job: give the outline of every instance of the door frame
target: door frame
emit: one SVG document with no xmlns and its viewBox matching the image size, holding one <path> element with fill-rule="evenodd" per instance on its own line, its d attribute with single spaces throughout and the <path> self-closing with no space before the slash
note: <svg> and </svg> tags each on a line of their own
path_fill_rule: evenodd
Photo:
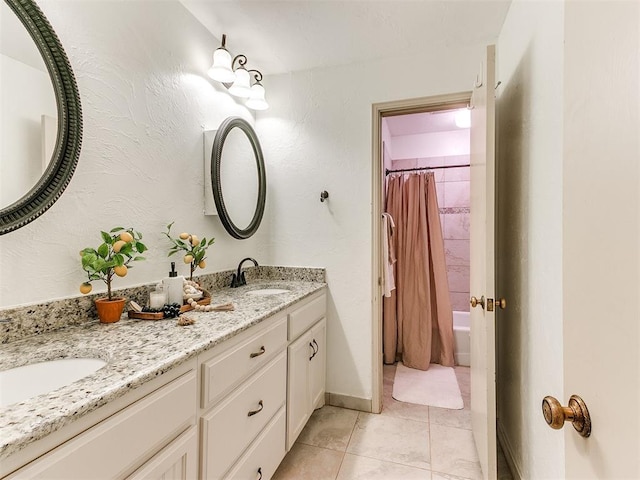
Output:
<svg viewBox="0 0 640 480">
<path fill-rule="evenodd" d="M 470 104 L 472 91 L 455 93 L 378 103 L 372 104 L 372 256 L 372 274 L 371 278 L 372 300 L 372 394 L 371 409 L 373 413 L 380 413 L 382 409 L 383 387 L 382 324 L 382 264 L 383 260 L 382 247 L 382 222 L 381 217 L 383 205 L 382 197 L 384 177 L 383 172 L 383 153 L 380 148 L 382 136 L 382 117 L 406 114 L 431 112 L 466 107 Z"/>
</svg>

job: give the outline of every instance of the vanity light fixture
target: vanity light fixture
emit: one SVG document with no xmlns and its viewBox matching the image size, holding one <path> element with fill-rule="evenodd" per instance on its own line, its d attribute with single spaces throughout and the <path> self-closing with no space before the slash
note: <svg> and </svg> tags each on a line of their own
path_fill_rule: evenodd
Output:
<svg viewBox="0 0 640 480">
<path fill-rule="evenodd" d="M 261 83 L 262 75 L 258 70 L 247 70 L 245 67 L 247 60 L 246 56 L 241 54 L 232 58 L 230 53 L 226 48 L 226 34 L 222 35 L 222 45 L 214 52 L 213 59 L 213 64 L 208 73 L 211 78 L 223 84 L 229 91 L 233 95 L 238 97 L 247 99 L 246 106 L 254 110 L 264 110 L 268 108 L 268 104 L 265 98 L 265 90 Z"/>
<path fill-rule="evenodd" d="M 208 74 L 212 79 L 222 83 L 230 83 L 234 81 L 235 75 L 232 69 L 232 58 L 230 52 L 225 48 L 226 40 L 226 35 L 223 35 L 222 40 L 222 45 L 213 53 L 213 66 L 209 69 Z"/>
<path fill-rule="evenodd" d="M 250 75 L 244 66 L 247 60 L 239 64 L 241 65 L 234 70 L 235 75 L 235 79 L 233 83 L 229 88 L 229 93 L 235 96 L 242 98 L 249 98 L 251 89 L 250 82 Z M 238 56 L 241 57 L 245 56 Z"/>
<path fill-rule="evenodd" d="M 268 108 L 268 104 L 265 98 L 265 90 L 261 83 L 262 78 L 262 74 L 257 70 L 253 70 L 249 72 L 252 73 L 253 71 L 254 83 L 251 88 L 250 95 L 246 103 L 247 107 L 256 110 L 265 110 Z"/>
</svg>

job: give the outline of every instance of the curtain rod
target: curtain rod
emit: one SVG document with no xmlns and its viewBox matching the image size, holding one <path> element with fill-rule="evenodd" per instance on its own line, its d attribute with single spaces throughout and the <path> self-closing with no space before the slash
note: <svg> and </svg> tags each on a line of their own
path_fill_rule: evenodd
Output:
<svg viewBox="0 0 640 480">
<path fill-rule="evenodd" d="M 441 169 L 452 168 L 469 167 L 471 164 L 460 164 L 458 165 L 447 165 L 431 167 L 424 167 L 404 169 L 397 169 L 395 170 L 385 169 L 385 176 L 389 175 L 390 173 L 405 172 L 425 170 Z"/>
</svg>

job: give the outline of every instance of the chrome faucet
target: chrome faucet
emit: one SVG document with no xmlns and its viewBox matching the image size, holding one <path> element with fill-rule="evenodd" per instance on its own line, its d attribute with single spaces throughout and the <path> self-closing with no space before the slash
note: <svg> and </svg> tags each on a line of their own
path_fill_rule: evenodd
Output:
<svg viewBox="0 0 640 480">
<path fill-rule="evenodd" d="M 245 261 L 252 261 L 255 267 L 259 266 L 258 262 L 254 258 L 248 257 L 240 261 L 238 266 L 237 273 L 233 274 L 230 287 L 232 288 L 236 288 L 241 286 L 246 285 L 245 273 L 242 271 L 242 266 Z"/>
</svg>

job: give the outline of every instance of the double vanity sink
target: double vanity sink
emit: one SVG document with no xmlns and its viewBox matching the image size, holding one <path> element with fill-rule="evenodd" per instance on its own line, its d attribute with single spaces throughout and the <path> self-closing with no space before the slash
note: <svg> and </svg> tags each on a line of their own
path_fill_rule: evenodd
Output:
<svg viewBox="0 0 640 480">
<path fill-rule="evenodd" d="M 48 393 L 77 381 L 95 372 L 108 364 L 105 360 L 98 358 L 79 358 L 71 356 L 66 358 L 48 360 L 16 367 L 0 371 L 0 408 L 8 407 L 13 404 L 21 402 L 38 395 Z M 245 295 L 263 297 L 286 294 L 293 292 L 290 288 L 264 288 L 252 286 L 247 286 L 240 293 Z"/>
<path fill-rule="evenodd" d="M 93 322 L 19 340 L 3 345 L 0 356 L 0 389 L 3 393 L 0 399 L 0 462 L 3 466 L 0 476 L 6 474 L 23 452 L 34 450 L 36 444 L 45 444 L 62 429 L 72 429 L 84 422 L 98 411 L 113 409 L 131 392 L 142 392 L 164 375 L 171 379 L 171 374 L 207 355 L 235 342 L 234 337 L 248 335 L 267 326 L 280 315 L 296 318 L 290 314 L 307 299 L 324 299 L 325 283 L 310 281 L 251 281 L 247 286 L 212 291 L 212 304 L 232 302 L 236 310 L 228 312 L 188 312 L 196 320 L 195 324 L 183 327 L 177 325 L 175 319 L 149 321 L 124 319 L 115 324 L 106 325 Z"/>
</svg>

